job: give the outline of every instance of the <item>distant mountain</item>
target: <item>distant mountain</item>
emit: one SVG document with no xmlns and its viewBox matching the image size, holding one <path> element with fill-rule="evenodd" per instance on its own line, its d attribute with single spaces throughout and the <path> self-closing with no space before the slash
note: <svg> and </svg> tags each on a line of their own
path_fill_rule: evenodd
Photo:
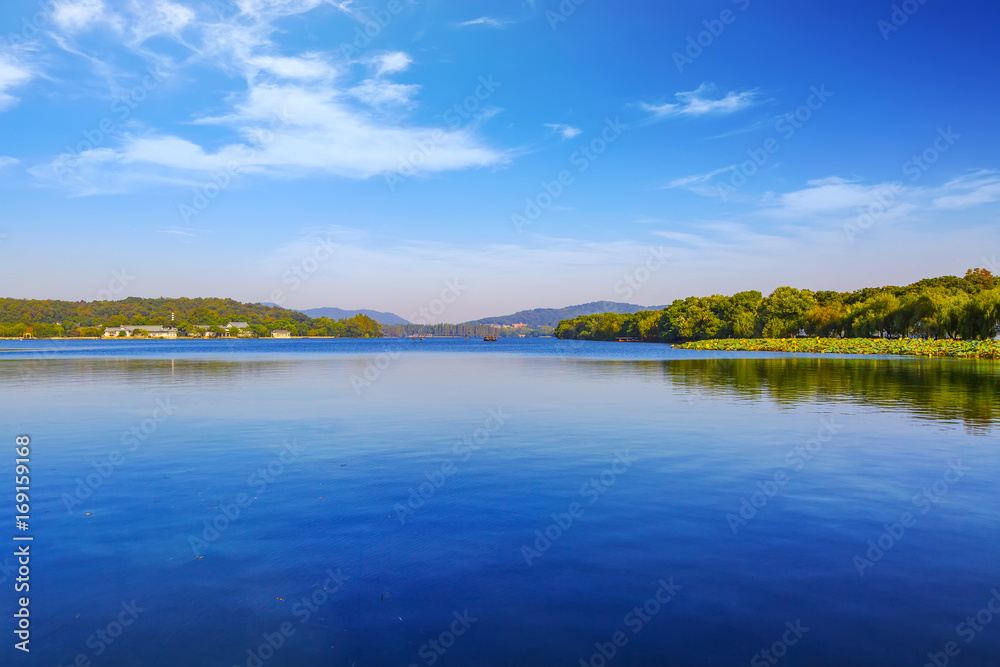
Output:
<svg viewBox="0 0 1000 667">
<path fill-rule="evenodd" d="M 646 310 L 659 310 L 661 306 L 649 307 L 632 304 L 607 301 L 599 301 L 557 309 L 545 308 L 521 311 L 510 315 L 480 319 L 466 324 L 488 324 L 509 325 L 524 323 L 531 327 L 545 326 L 556 327 L 560 321 L 574 318 L 579 316 L 610 312 L 614 313 L 629 314 Z"/>
<path fill-rule="evenodd" d="M 312 318 L 316 318 L 325 317 L 335 321 L 341 319 L 350 318 L 360 314 L 368 316 L 381 324 L 390 325 L 403 325 L 411 323 L 396 314 L 369 310 L 348 310 L 332 307 L 322 307 L 298 311 Z"/>
</svg>

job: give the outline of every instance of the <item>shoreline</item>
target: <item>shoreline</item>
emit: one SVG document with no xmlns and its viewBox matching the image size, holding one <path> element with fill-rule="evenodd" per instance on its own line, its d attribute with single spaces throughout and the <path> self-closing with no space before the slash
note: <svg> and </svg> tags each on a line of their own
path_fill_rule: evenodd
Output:
<svg viewBox="0 0 1000 667">
<path fill-rule="evenodd" d="M 972 340 L 968 341 L 948 339 L 940 340 L 907 339 L 831 338 L 796 338 L 792 339 L 717 339 L 675 344 L 676 349 L 712 351 L 773 352 L 827 354 L 888 355 L 962 358 L 1000 360 L 1000 340 Z"/>
</svg>

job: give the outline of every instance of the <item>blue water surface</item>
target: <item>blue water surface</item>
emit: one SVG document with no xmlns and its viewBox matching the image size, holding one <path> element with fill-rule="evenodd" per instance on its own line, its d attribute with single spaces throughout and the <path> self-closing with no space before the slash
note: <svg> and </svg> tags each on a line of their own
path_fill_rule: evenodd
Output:
<svg viewBox="0 0 1000 667">
<path fill-rule="evenodd" d="M 1000 596 L 1000 465 L 997 426 L 998 363 L 957 360 L 691 352 L 665 346 L 528 339 L 476 340 L 398 340 L 120 341 L 0 341 L 0 440 L 6 440 L 0 521 L 14 530 L 14 438 L 31 437 L 31 654 L 15 651 L 12 618 L 16 602 L 13 540 L 0 553 L 0 611 L 7 620 L 3 665 L 235 666 L 290 665 L 923 665 L 945 656 L 954 665 L 1000 665 Z"/>
</svg>

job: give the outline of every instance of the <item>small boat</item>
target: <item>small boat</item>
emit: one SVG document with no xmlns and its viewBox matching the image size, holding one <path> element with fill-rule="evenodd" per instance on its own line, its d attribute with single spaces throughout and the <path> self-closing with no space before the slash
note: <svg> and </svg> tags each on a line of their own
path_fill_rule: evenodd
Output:
<svg viewBox="0 0 1000 667">
<path fill-rule="evenodd" d="M 485 336 L 483 339 L 484 342 L 497 342 L 498 338 L 494 335 L 488 335 L 490 336 Z"/>
</svg>

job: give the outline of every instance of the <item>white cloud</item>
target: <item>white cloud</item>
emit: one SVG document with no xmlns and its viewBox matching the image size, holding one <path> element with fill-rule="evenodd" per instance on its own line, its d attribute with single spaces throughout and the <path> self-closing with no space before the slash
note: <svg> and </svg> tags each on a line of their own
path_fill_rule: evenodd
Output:
<svg viewBox="0 0 1000 667">
<path fill-rule="evenodd" d="M 246 59 L 250 66 L 269 73 L 280 78 L 297 79 L 318 79 L 331 78 L 337 74 L 337 70 L 323 59 L 319 54 L 306 54 L 301 57 L 256 56 Z"/>
<path fill-rule="evenodd" d="M 569 125 L 561 124 L 545 124 L 545 127 L 551 128 L 556 133 L 560 134 L 564 140 L 570 140 L 582 133 L 581 129 Z"/>
<path fill-rule="evenodd" d="M 182 5 L 163 0 L 152 2 L 148 0 L 132 0 L 132 10 L 136 17 L 133 27 L 134 39 L 140 43 L 154 36 L 166 34 L 176 36 L 195 21 L 195 13 L 190 9 Z"/>
<path fill-rule="evenodd" d="M 153 183 L 191 184 L 236 161 L 240 174 L 299 177 L 318 172 L 352 178 L 368 178 L 397 170 L 403 159 L 432 137 L 434 148 L 418 170 L 427 173 L 501 165 L 509 161 L 510 153 L 489 147 L 477 134 L 478 124 L 453 131 L 412 122 L 403 114 L 413 107 L 421 86 L 394 82 L 390 77 L 408 69 L 414 61 L 406 52 L 394 51 L 371 56 L 362 61 L 372 68 L 373 76 L 353 81 L 350 63 L 342 61 L 339 52 L 286 52 L 270 39 L 278 19 L 328 5 L 354 16 L 350 2 L 330 3 L 323 0 L 235 0 L 239 13 L 236 19 L 194 14 L 189 8 L 164 0 L 144 4 L 135 0 L 122 33 L 131 36 L 122 42 L 144 57 L 169 59 L 179 69 L 186 63 L 172 48 L 168 54 L 155 51 L 150 35 L 165 35 L 192 51 L 189 61 L 212 66 L 246 81 L 244 90 L 231 91 L 219 101 L 230 108 L 193 118 L 196 124 L 221 128 L 215 137 L 200 131 L 198 140 L 179 131 L 165 132 L 135 126 L 101 148 L 83 153 L 70 170 L 58 159 L 28 171 L 51 184 L 68 186 L 76 195 L 124 191 L 138 185 Z M 104 7 L 96 0 L 77 0 L 72 11 L 66 6 L 65 25 L 87 25 L 82 7 L 90 2 L 95 11 Z M 235 132 L 242 140 L 218 140 Z"/>
<path fill-rule="evenodd" d="M 376 76 L 380 76 L 397 73 L 408 69 L 409 65 L 413 62 L 409 55 L 403 52 L 392 52 L 381 54 L 369 60 L 376 70 Z"/>
<path fill-rule="evenodd" d="M 942 188 L 942 192 L 948 193 L 934 199 L 932 203 L 933 207 L 947 209 L 968 207 L 1000 201 L 1000 172 L 984 170 L 947 182 Z"/>
<path fill-rule="evenodd" d="M 0 156 L 0 169 L 17 164 L 20 162 L 18 159 L 12 157 L 6 156 Z"/>
<path fill-rule="evenodd" d="M 226 145 L 212 152 L 185 138 L 163 135 L 125 136 L 120 148 L 91 150 L 81 154 L 67 181 L 53 164 L 31 170 L 34 175 L 68 184 L 79 195 L 127 191 L 132 186 L 153 183 L 196 184 L 215 172 L 228 170 L 235 162 L 241 175 L 257 174 L 295 176 L 317 172 L 362 179 L 395 171 L 404 158 L 430 140 L 434 148 L 418 168 L 424 173 L 498 165 L 507 162 L 508 155 L 486 146 L 468 130 L 447 131 L 435 128 L 384 124 L 354 110 L 335 92 L 323 87 L 266 84 L 255 85 L 231 115 L 201 120 L 206 125 L 216 124 L 230 127 L 246 138 L 244 142 Z"/>
<path fill-rule="evenodd" d="M 81 32 L 98 24 L 109 20 L 109 14 L 106 9 L 103 0 L 64 0 L 53 5 L 52 18 L 56 25 L 63 30 L 69 33 Z"/>
<path fill-rule="evenodd" d="M 713 114 L 721 115 L 734 113 L 750 107 L 757 103 L 757 91 L 731 92 L 718 99 L 712 99 L 708 97 L 713 87 L 706 83 L 699 86 L 696 90 L 676 93 L 677 103 L 668 103 L 657 105 L 645 103 L 639 103 L 640 108 L 650 113 L 655 120 L 678 116 L 699 116 Z"/>
<path fill-rule="evenodd" d="M 766 212 L 775 217 L 796 219 L 822 216 L 850 214 L 860 208 L 866 208 L 882 199 L 887 200 L 891 197 L 894 206 L 908 191 L 902 184 L 889 182 L 872 185 L 864 185 L 837 176 L 807 181 L 807 188 L 778 195 L 770 194 L 765 197 Z"/>
<path fill-rule="evenodd" d="M 715 176 L 734 170 L 735 165 L 731 165 L 726 167 L 714 170 L 710 172 L 682 177 L 673 180 L 666 184 L 662 189 L 674 189 L 681 188 L 686 189 L 696 194 L 703 196 L 717 197 L 721 196 L 719 189 L 709 184 Z"/>
<path fill-rule="evenodd" d="M 479 18 L 459 23 L 459 27 L 482 26 L 486 26 L 500 29 L 504 28 L 513 23 L 513 21 L 503 19 L 499 19 L 492 17 L 484 16 Z"/>
<path fill-rule="evenodd" d="M 388 105 L 409 105 L 412 98 L 420 88 L 416 85 L 397 84 L 377 79 L 369 79 L 349 90 L 350 94 L 362 102 L 372 107 L 378 107 Z"/>
<path fill-rule="evenodd" d="M 10 108 L 18 102 L 18 98 L 8 93 L 7 90 L 27 82 L 32 78 L 32 71 L 9 55 L 0 54 L 0 111 Z"/>
<path fill-rule="evenodd" d="M 261 22 L 271 21 L 275 19 L 309 12 L 318 7 L 325 4 L 330 4 L 346 12 L 352 3 L 347 2 L 337 3 L 332 2 L 328 3 L 327 0 L 234 0 L 240 11 L 245 16 Z"/>
</svg>

